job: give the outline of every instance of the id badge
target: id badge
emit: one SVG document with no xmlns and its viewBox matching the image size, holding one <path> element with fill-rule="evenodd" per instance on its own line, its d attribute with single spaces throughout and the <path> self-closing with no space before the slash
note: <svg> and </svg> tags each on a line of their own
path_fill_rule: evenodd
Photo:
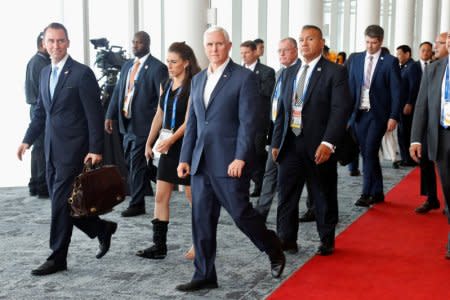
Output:
<svg viewBox="0 0 450 300">
<path fill-rule="evenodd" d="M 277 117 L 278 109 L 278 98 L 274 98 L 272 102 L 272 120 L 274 123 Z"/>
<path fill-rule="evenodd" d="M 444 104 L 444 116 L 443 114 L 444 119 L 443 122 L 445 127 L 450 127 L 450 102 L 446 101 Z"/>
<path fill-rule="evenodd" d="M 169 138 L 173 135 L 173 132 L 171 130 L 167 129 L 161 129 L 159 135 L 159 136 L 155 144 L 156 147 L 160 142 L 165 140 Z M 167 154 L 167 152 L 163 153 L 157 152 L 159 151 L 154 150 L 155 156 L 157 158 L 159 158 L 161 154 Z"/>
<path fill-rule="evenodd" d="M 301 128 L 302 118 L 302 105 L 293 105 L 292 107 L 291 120 L 290 127 L 293 128 Z"/>
</svg>

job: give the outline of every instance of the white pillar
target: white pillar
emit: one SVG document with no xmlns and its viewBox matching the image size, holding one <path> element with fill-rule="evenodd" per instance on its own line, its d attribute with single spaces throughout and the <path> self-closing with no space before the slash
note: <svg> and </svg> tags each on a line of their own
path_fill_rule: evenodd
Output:
<svg viewBox="0 0 450 300">
<path fill-rule="evenodd" d="M 267 33 L 268 13 L 268 5 L 267 0 L 259 0 L 258 3 L 258 38 L 260 38 L 265 41 L 265 45 L 267 49 Z M 267 52 L 265 55 L 261 57 L 261 59 L 262 63 L 266 64 L 267 60 Z"/>
<path fill-rule="evenodd" d="M 422 22 L 421 41 L 434 41 L 438 33 L 437 30 L 438 5 L 438 0 L 429 0 L 423 1 L 422 14 Z"/>
<path fill-rule="evenodd" d="M 441 0 L 441 15 L 439 32 L 450 31 L 450 0 Z"/>
<path fill-rule="evenodd" d="M 364 32 L 367 26 L 375 24 L 380 24 L 380 0 L 357 0 L 356 19 L 356 29 L 355 48 L 358 52 L 365 49 L 365 39 Z"/>
<path fill-rule="evenodd" d="M 315 25 L 323 30 L 323 1 L 313 0 L 291 0 L 289 4 L 289 8 L 290 36 L 298 38 L 301 28 L 305 25 Z"/>
<path fill-rule="evenodd" d="M 414 49 L 413 41 L 414 35 L 414 16 L 415 0 L 397 0 L 396 7 L 395 19 L 395 24 L 393 32 L 395 36 L 394 48 L 396 48 L 401 45 L 405 44 Z"/>
<path fill-rule="evenodd" d="M 193 49 L 199 63 L 202 68 L 207 67 L 207 60 L 204 52 L 203 41 L 203 34 L 207 27 L 207 11 L 209 7 L 209 0 L 191 0 L 187 1 L 171 0 L 164 0 L 164 40 L 165 50 L 163 54 L 164 58 L 167 50 L 171 43 L 184 41 Z"/>
</svg>

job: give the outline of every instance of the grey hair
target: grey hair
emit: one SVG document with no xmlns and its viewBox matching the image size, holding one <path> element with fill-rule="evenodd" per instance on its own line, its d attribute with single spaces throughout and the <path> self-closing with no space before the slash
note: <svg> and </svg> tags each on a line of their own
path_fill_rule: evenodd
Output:
<svg viewBox="0 0 450 300">
<path fill-rule="evenodd" d="M 206 38 L 208 34 L 215 32 L 220 32 L 222 33 L 224 37 L 226 42 L 230 42 L 230 40 L 228 32 L 223 28 L 219 26 L 211 26 L 204 32 L 203 39 L 203 44 L 206 45 Z"/>
</svg>

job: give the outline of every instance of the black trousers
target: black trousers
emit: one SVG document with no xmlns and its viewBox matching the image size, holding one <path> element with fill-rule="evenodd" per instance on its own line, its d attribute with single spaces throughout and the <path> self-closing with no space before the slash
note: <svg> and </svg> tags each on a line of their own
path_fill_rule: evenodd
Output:
<svg viewBox="0 0 450 300">
<path fill-rule="evenodd" d="M 49 190 L 49 194 L 51 198 L 51 217 L 50 240 L 50 247 L 53 252 L 48 259 L 52 259 L 59 263 L 65 263 L 74 225 L 86 234 L 92 239 L 104 233 L 106 223 L 98 217 L 82 218 L 71 218 L 70 213 L 68 199 L 71 193 L 75 177 L 82 171 L 82 164 L 69 166 L 54 164 L 50 159 L 47 165 L 47 178 Z"/>
<path fill-rule="evenodd" d="M 337 163 L 332 159 L 322 164 L 318 165 L 309 157 L 305 144 L 303 134 L 297 137 L 289 130 L 279 158 L 279 173 L 278 177 L 279 189 L 279 198 L 277 210 L 277 234 L 283 241 L 290 242 L 295 242 L 297 238 L 299 225 L 298 221 L 299 205 L 299 201 L 304 186 L 307 181 L 310 185 L 310 191 L 311 195 L 314 200 L 317 228 L 321 241 L 327 243 L 334 243 L 335 229 L 338 219 L 337 188 Z"/>
</svg>

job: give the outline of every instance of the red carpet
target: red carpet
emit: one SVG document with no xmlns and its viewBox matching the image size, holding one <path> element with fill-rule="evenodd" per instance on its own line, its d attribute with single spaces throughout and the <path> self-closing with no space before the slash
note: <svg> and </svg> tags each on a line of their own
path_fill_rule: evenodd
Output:
<svg viewBox="0 0 450 300">
<path fill-rule="evenodd" d="M 450 299 L 450 261 L 445 259 L 448 230 L 447 219 L 442 213 L 442 209 L 432 211 L 425 215 L 419 215 L 414 212 L 414 208 L 421 204 L 425 198 L 419 196 L 419 170 L 415 169 L 386 195 L 386 202 L 375 206 L 370 209 L 337 237 L 335 254 L 328 257 L 315 256 L 289 278 L 267 298 L 271 300 L 280 299 L 392 299 L 400 300 L 405 299 Z M 441 208 L 443 204 L 442 194 L 440 194 Z"/>
</svg>

